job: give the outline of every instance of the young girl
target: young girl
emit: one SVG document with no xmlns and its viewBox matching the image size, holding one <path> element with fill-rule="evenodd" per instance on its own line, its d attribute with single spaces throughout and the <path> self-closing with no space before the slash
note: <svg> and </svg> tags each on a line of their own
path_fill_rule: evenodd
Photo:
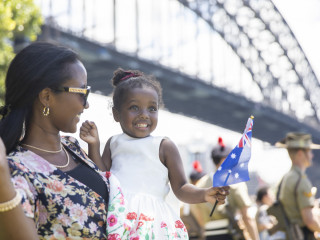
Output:
<svg viewBox="0 0 320 240">
<path fill-rule="evenodd" d="M 169 180 L 176 197 L 185 203 L 199 203 L 208 201 L 214 204 L 217 200 L 220 204 L 224 203 L 229 187 L 201 189 L 187 183 L 181 158 L 176 146 L 168 137 L 151 136 L 157 125 L 159 107 L 162 103 L 162 90 L 160 84 L 152 76 L 148 76 L 136 70 L 126 71 L 119 69 L 114 72 L 112 82 L 115 88 L 113 95 L 113 116 L 116 122 L 120 123 L 123 133 L 111 137 L 107 142 L 102 157 L 100 157 L 99 140 L 97 129 L 94 123 L 88 121 L 84 122 L 80 130 L 80 137 L 88 143 L 89 156 L 102 170 L 109 171 L 119 180 L 127 206 L 122 201 L 119 207 L 109 206 L 108 219 L 108 234 L 116 239 L 120 236 L 124 239 L 188 239 L 186 228 L 174 210 L 166 203 L 165 198 L 169 191 Z M 121 213 L 126 216 L 121 220 L 122 227 L 119 226 Z M 113 196 L 110 189 L 110 199 Z"/>
</svg>

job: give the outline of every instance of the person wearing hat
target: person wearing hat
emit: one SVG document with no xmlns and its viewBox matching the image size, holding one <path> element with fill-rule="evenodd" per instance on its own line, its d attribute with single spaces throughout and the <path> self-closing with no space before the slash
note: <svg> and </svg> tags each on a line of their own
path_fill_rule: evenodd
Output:
<svg viewBox="0 0 320 240">
<path fill-rule="evenodd" d="M 190 240 L 193 239 L 202 240 L 204 239 L 202 226 L 200 226 L 193 215 L 190 210 L 190 206 L 193 204 L 183 203 L 181 203 L 180 212 L 180 216 L 187 229 L 189 238 Z M 194 160 L 192 163 L 192 170 L 190 174 L 189 175 L 190 183 L 194 185 L 205 175 L 201 164 L 199 160 Z M 195 154 L 196 156 L 200 154 L 201 153 L 196 152 Z"/>
<path fill-rule="evenodd" d="M 312 143 L 311 135 L 310 134 L 295 132 L 291 132 L 286 135 L 286 138 L 276 143 L 276 147 L 286 148 L 292 162 L 292 166 L 289 172 L 284 175 L 279 191 L 279 201 L 283 204 L 285 212 L 292 223 L 297 223 L 301 228 L 305 240 L 315 239 L 314 232 L 320 232 L 320 225 L 319 216 L 315 212 L 315 196 L 316 190 L 312 185 L 305 172 L 312 164 L 312 157 L 313 159 L 312 149 L 320 149 L 320 145 Z"/>
<path fill-rule="evenodd" d="M 201 226 L 207 229 L 207 234 L 210 234 L 209 226 L 213 226 L 220 224 L 222 220 L 226 220 L 228 233 L 222 236 L 215 236 L 205 238 L 207 239 L 222 239 L 226 240 L 231 239 L 249 239 L 254 240 L 259 239 L 259 236 L 255 219 L 255 216 L 250 216 L 249 209 L 253 204 L 248 193 L 248 189 L 246 183 L 235 184 L 230 186 L 229 195 L 227 198 L 227 203 L 223 206 L 217 206 L 212 216 L 209 216 L 213 206 L 205 203 L 191 205 L 191 211 L 194 215 L 200 225 Z M 232 150 L 230 146 L 224 144 L 223 140 L 220 136 L 218 139 L 218 144 L 214 146 L 211 152 L 211 157 L 217 170 Z M 212 186 L 213 178 L 213 173 L 209 173 L 203 177 L 197 182 L 196 186 L 201 187 L 205 187 Z"/>
<path fill-rule="evenodd" d="M 193 169 L 190 174 L 189 176 L 190 180 L 191 183 L 195 185 L 196 185 L 196 183 L 206 174 L 203 171 L 202 165 L 201 165 L 200 161 L 196 160 L 194 161 L 193 161 L 192 165 Z"/>
</svg>

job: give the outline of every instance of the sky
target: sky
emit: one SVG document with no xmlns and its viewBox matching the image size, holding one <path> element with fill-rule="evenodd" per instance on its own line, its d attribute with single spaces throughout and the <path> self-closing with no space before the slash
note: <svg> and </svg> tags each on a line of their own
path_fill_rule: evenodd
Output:
<svg viewBox="0 0 320 240">
<path fill-rule="evenodd" d="M 220 135 L 223 139 L 232 146 L 236 146 L 241 136 L 242 128 L 235 132 L 225 129 L 194 119 L 175 114 L 165 111 L 161 111 L 159 117 L 159 123 L 154 135 L 164 135 L 169 137 L 178 145 L 185 164 L 185 172 L 190 171 L 190 152 L 201 151 L 205 153 L 202 157 L 205 159 L 206 169 L 212 170 L 213 166 L 209 159 L 209 153 L 210 149 Z M 299 42 L 316 74 L 320 80 L 320 0 L 274 0 L 275 4 L 288 23 Z M 259 140 L 254 138 L 252 146 L 252 157 L 249 164 L 249 170 L 258 172 L 261 177 L 267 182 L 271 184 L 276 184 L 284 173 L 290 168 L 290 161 L 286 151 L 283 149 L 277 149 Z M 100 130 L 100 135 L 102 148 L 109 137 L 113 135 L 121 132 L 119 125 L 114 122 L 110 109 L 108 109 L 110 99 L 100 95 L 92 94 L 88 97 L 91 104 L 89 109 L 85 111 L 80 120 L 95 120 Z M 86 150 L 86 144 L 80 141 L 80 142 Z M 75 136 L 79 139 L 77 132 Z M 254 126 L 253 128 L 253 137 L 254 135 Z"/>
<path fill-rule="evenodd" d="M 320 0 L 274 0 L 274 3 L 277 7 L 285 19 L 295 35 L 306 55 L 312 67 L 317 75 L 318 79 L 320 79 Z"/>
</svg>

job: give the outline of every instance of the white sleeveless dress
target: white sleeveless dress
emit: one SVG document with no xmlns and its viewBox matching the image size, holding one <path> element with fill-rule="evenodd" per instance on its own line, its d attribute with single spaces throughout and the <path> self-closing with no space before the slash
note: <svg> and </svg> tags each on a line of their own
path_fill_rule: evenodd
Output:
<svg viewBox="0 0 320 240">
<path fill-rule="evenodd" d="M 165 200 L 169 190 L 168 170 L 162 163 L 159 158 L 159 149 L 163 137 L 155 137 L 151 136 L 144 138 L 133 138 L 123 133 L 112 137 L 110 144 L 111 156 L 112 162 L 110 183 L 111 187 L 110 197 L 110 201 L 119 196 L 119 189 L 121 189 L 123 194 L 121 197 L 118 205 L 109 205 L 108 214 L 108 239 L 188 239 L 187 230 L 176 212 Z"/>
</svg>

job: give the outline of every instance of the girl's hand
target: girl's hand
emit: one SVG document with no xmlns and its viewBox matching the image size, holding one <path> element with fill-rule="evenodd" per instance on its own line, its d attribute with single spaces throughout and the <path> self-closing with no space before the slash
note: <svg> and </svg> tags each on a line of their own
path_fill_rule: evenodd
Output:
<svg viewBox="0 0 320 240">
<path fill-rule="evenodd" d="M 89 144 L 95 144 L 99 143 L 100 144 L 98 132 L 97 128 L 94 122 L 86 120 L 82 125 L 80 128 L 80 138 L 84 141 Z"/>
<path fill-rule="evenodd" d="M 209 202 L 213 204 L 215 204 L 215 203 L 217 200 L 219 205 L 226 203 L 225 202 L 225 198 L 226 200 L 227 195 L 229 195 L 229 191 L 230 187 L 228 186 L 224 186 L 226 187 L 213 187 L 206 189 L 205 194 L 205 201 Z"/>
</svg>

